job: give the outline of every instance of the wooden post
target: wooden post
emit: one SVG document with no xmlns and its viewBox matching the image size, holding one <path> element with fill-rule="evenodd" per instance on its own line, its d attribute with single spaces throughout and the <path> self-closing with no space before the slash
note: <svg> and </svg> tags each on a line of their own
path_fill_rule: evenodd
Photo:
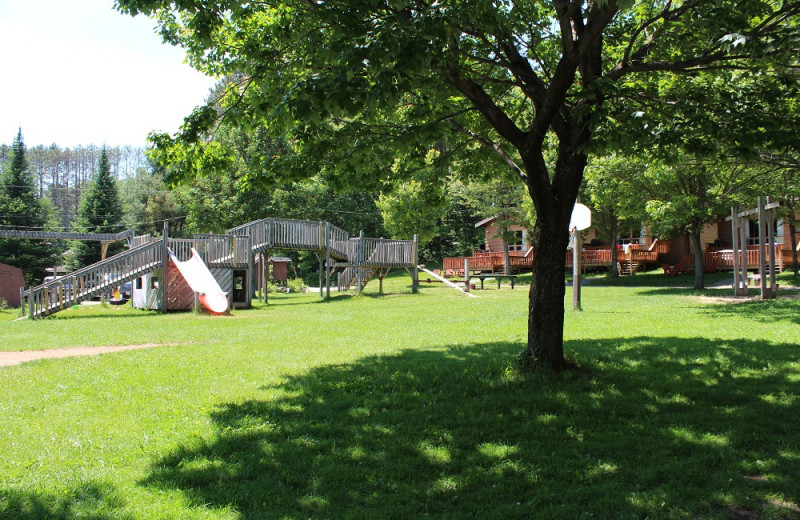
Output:
<svg viewBox="0 0 800 520">
<path fill-rule="evenodd" d="M 265 258 L 265 274 L 264 276 L 265 280 L 264 303 L 268 305 L 268 295 L 269 287 L 268 289 L 269 277 L 269 263 L 270 251 L 268 250 L 264 252 Z"/>
<path fill-rule="evenodd" d="M 266 278 L 267 269 L 266 260 L 263 250 L 260 254 L 261 278 L 260 276 L 261 284 L 261 296 L 262 300 L 266 303 L 265 295 L 267 289 Z"/>
<path fill-rule="evenodd" d="M 105 259 L 107 255 L 107 251 L 110 243 L 106 241 L 101 241 L 101 260 L 105 260 Z"/>
<path fill-rule="evenodd" d="M 248 248 L 248 272 L 247 281 L 248 283 L 246 303 L 247 308 L 252 307 L 252 299 L 255 294 L 256 281 L 256 277 L 253 246 L 253 238 L 252 234 L 247 234 Z"/>
<path fill-rule="evenodd" d="M 167 313 L 167 271 L 169 262 L 168 241 L 169 232 L 168 227 L 168 220 L 165 220 L 164 223 L 162 241 L 163 242 L 162 249 L 162 271 L 160 280 L 160 284 L 162 301 L 162 312 Z"/>
<path fill-rule="evenodd" d="M 739 245 L 739 234 L 738 219 L 737 215 L 738 211 L 738 206 L 732 206 L 731 211 L 732 243 L 732 248 L 734 276 L 734 295 L 737 296 L 742 295 L 743 290 L 740 272 Z"/>
<path fill-rule="evenodd" d="M 412 247 L 413 269 L 412 292 L 414 294 L 418 293 L 419 286 L 418 249 L 418 235 L 414 233 L 413 238 Z"/>
<path fill-rule="evenodd" d="M 769 292 L 770 298 L 775 298 L 777 295 L 776 272 L 775 241 L 773 211 L 769 206 L 766 210 L 766 215 L 767 219 L 766 223 L 767 227 L 768 252 L 768 264 L 770 276 Z M 771 198 L 767 197 L 767 204 L 771 207 Z"/>
<path fill-rule="evenodd" d="M 24 287 L 20 287 L 19 291 L 20 293 L 20 317 L 26 316 L 25 315 L 25 308 L 24 291 Z"/>
<path fill-rule="evenodd" d="M 572 234 L 573 270 L 573 310 L 581 310 L 581 265 L 580 235 L 577 229 L 574 228 L 571 230 Z"/>
<path fill-rule="evenodd" d="M 326 299 L 330 299 L 330 285 L 331 273 L 330 240 L 330 223 L 326 222 L 325 225 L 325 246 L 326 258 L 325 262 L 326 276 Z"/>
<path fill-rule="evenodd" d="M 758 218 L 759 260 L 760 288 L 760 299 L 767 299 L 766 259 L 766 243 L 765 229 L 766 217 L 764 207 L 764 202 L 762 197 L 757 197 L 758 207 Z"/>
<path fill-rule="evenodd" d="M 322 251 L 319 251 L 316 255 L 318 259 L 319 267 L 319 273 L 318 277 L 319 283 L 318 285 L 320 298 L 324 298 L 323 285 L 323 278 L 324 262 L 325 258 Z"/>
<path fill-rule="evenodd" d="M 739 244 L 741 251 L 741 255 L 742 283 L 742 294 L 740 295 L 746 296 L 749 294 L 748 272 L 747 243 L 746 231 L 744 223 L 744 217 L 736 217 L 742 219 L 738 221 L 739 237 Z"/>
<path fill-rule="evenodd" d="M 361 230 L 359 237 L 357 251 L 357 269 L 356 273 L 358 290 L 359 295 L 362 291 L 362 279 L 363 275 L 362 270 L 362 263 L 364 255 L 363 234 L 363 230 Z"/>
<path fill-rule="evenodd" d="M 34 313 L 34 300 L 35 302 L 34 295 L 33 287 L 32 285 L 29 289 L 28 294 L 28 313 L 29 319 L 33 319 Z"/>
<path fill-rule="evenodd" d="M 470 277 L 469 262 L 469 258 L 465 258 L 464 261 L 464 265 L 465 287 L 465 292 L 470 292 Z"/>
</svg>

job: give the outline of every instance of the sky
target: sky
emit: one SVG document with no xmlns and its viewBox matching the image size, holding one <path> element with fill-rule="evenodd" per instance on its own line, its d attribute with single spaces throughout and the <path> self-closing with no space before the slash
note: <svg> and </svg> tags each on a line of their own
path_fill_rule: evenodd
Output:
<svg viewBox="0 0 800 520">
<path fill-rule="evenodd" d="M 174 133 L 194 107 L 203 103 L 215 81 L 194 70 L 186 62 L 183 50 L 163 43 L 155 31 L 155 23 L 144 16 L 131 17 L 113 10 L 113 0 L 0 0 L 0 48 L 3 54 L 0 81 L 0 143 L 10 144 L 21 127 L 26 147 L 55 144 L 63 148 L 89 144 L 113 146 L 145 146 L 148 132 L 155 131 Z"/>
</svg>

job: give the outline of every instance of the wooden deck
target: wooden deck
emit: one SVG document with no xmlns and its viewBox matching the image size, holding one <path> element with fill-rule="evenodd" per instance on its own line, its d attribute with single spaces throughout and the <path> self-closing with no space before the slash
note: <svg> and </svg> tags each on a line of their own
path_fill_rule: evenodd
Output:
<svg viewBox="0 0 800 520">
<path fill-rule="evenodd" d="M 669 253 L 669 243 L 656 240 L 649 247 L 634 245 L 624 248 L 619 248 L 617 252 L 617 261 L 621 266 L 626 266 L 634 271 L 642 267 L 657 267 L 660 255 Z M 505 272 L 504 252 L 494 252 L 474 251 L 471 257 L 453 257 L 443 259 L 443 270 L 449 271 L 463 272 L 465 259 L 469 259 L 469 267 L 471 271 L 492 273 Z M 610 247 L 597 247 L 587 246 L 581 250 L 581 265 L 584 269 L 598 267 L 607 267 L 611 265 L 612 253 Z M 514 273 L 531 271 L 534 256 L 534 252 L 532 248 L 525 252 L 510 252 L 511 269 Z M 573 264 L 573 252 L 569 249 L 565 254 L 565 266 L 571 268 Z"/>
<path fill-rule="evenodd" d="M 718 271 L 734 269 L 734 255 L 732 250 L 721 250 L 717 251 L 707 252 L 703 254 L 703 263 L 707 270 L 714 270 Z M 759 269 L 760 261 L 760 254 L 757 246 L 749 246 L 745 255 L 739 254 L 738 259 L 740 265 L 744 265 L 742 260 L 746 259 L 747 270 L 752 271 Z M 779 245 L 774 247 L 774 252 L 777 272 L 782 272 L 784 265 L 784 255 Z M 683 263 L 689 266 L 694 266 L 694 255 L 685 255 L 683 259 Z M 769 252 L 767 251 L 767 257 L 764 262 L 768 264 Z"/>
</svg>

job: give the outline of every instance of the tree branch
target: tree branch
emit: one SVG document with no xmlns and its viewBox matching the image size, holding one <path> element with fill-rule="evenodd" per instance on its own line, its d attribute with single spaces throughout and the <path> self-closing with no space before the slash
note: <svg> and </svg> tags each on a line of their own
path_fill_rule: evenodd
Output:
<svg viewBox="0 0 800 520">
<path fill-rule="evenodd" d="M 452 119 L 447 119 L 446 122 L 458 131 L 467 135 L 496 152 L 503 160 L 515 173 L 527 187 L 528 179 L 523 171 L 509 155 L 497 144 L 490 139 L 482 135 L 478 134 L 463 127 Z"/>
</svg>

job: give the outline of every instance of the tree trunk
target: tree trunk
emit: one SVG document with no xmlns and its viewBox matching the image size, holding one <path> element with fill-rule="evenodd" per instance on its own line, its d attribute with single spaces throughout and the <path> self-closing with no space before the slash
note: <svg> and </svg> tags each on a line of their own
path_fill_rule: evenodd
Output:
<svg viewBox="0 0 800 520">
<path fill-rule="evenodd" d="M 504 264 L 505 274 L 510 275 L 512 274 L 511 269 L 510 256 L 509 249 L 509 245 L 507 240 L 503 240 Z"/>
<path fill-rule="evenodd" d="M 700 232 L 703 224 L 695 225 L 693 223 L 691 231 L 691 240 L 694 250 L 695 267 L 694 280 L 694 288 L 697 290 L 704 289 L 704 266 Z"/>
<path fill-rule="evenodd" d="M 534 246 L 533 275 L 529 295 L 528 344 L 522 357 L 541 362 L 556 370 L 562 370 L 570 366 L 564 359 L 563 342 L 564 304 L 565 290 L 565 254 L 569 238 L 567 230 L 568 220 L 561 223 L 561 219 L 540 219 L 536 223 L 534 231 Z"/>
</svg>

